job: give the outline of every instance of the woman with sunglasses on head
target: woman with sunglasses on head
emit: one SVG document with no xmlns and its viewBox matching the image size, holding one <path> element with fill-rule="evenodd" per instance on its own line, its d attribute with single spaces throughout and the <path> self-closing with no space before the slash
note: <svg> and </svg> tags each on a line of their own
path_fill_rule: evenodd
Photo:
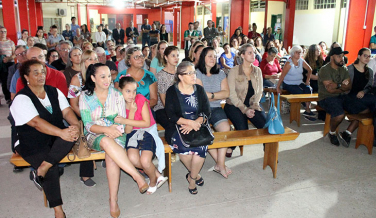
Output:
<svg viewBox="0 0 376 218">
<path fill-rule="evenodd" d="M 137 94 L 141 94 L 150 101 L 149 104 L 150 108 L 152 108 L 156 105 L 158 100 L 157 85 L 157 81 L 153 73 L 149 71 L 144 69 L 144 57 L 139 47 L 134 47 L 128 49 L 126 53 L 125 62 L 128 69 L 124 70 L 118 74 L 116 79 L 114 80 L 114 84 L 115 88 L 119 88 L 119 80 L 122 75 L 130 74 L 138 83 Z"/>
<path fill-rule="evenodd" d="M 190 62 L 184 61 L 177 66 L 177 71 L 175 75 L 175 84 L 169 87 L 166 93 L 165 109 L 169 122 L 168 126 L 165 130 L 165 139 L 175 153 L 179 154 L 179 158 L 188 170 L 188 174 L 186 174 L 186 178 L 189 184 L 188 189 L 190 193 L 194 195 L 198 193 L 196 185 L 200 186 L 204 186 L 204 179 L 199 174 L 205 160 L 208 146 L 204 145 L 197 147 L 185 147 L 184 143 L 181 139 L 179 134 L 177 131 L 181 132 L 180 134 L 187 134 L 192 131 L 198 131 L 205 120 L 203 119 L 210 119 L 211 114 L 209 101 L 203 87 L 196 84 L 196 74 L 194 65 Z M 178 131 L 176 126 L 178 124 L 180 128 Z M 184 111 L 184 115 L 183 117 L 182 111 Z"/>
<path fill-rule="evenodd" d="M 219 69 L 216 63 L 216 53 L 212 47 L 208 47 L 203 49 L 196 68 L 197 77 L 196 82 L 200 85 L 204 87 L 205 91 L 210 103 L 211 115 L 209 120 L 210 124 L 214 127 L 215 131 L 220 132 L 230 131 L 230 126 L 226 115 L 224 111 L 221 106 L 221 101 L 227 99 L 229 96 L 229 88 L 225 72 L 223 70 Z M 209 152 L 217 164 L 214 167 L 213 171 L 218 173 L 227 179 L 232 172 L 225 164 L 226 152 L 227 148 L 222 148 L 218 149 L 210 149 Z M 229 48 L 227 42 L 224 46 Z"/>
<path fill-rule="evenodd" d="M 48 51 L 47 54 L 47 62 L 50 66 L 51 64 L 51 63 L 59 59 L 59 55 L 57 51 L 54 49 L 52 49 Z"/>
<path fill-rule="evenodd" d="M 311 94 L 310 78 L 312 73 L 312 68 L 308 64 L 302 57 L 303 49 L 299 46 L 292 46 L 290 53 L 291 57 L 287 61 L 284 66 L 280 77 L 277 86 L 277 92 L 282 93 L 281 87 L 286 90 L 291 94 Z M 316 115 L 311 111 L 310 106 L 310 102 L 305 102 L 305 111 L 303 115 L 307 120 L 312 121 L 316 121 Z M 303 82 L 303 69 L 305 69 L 308 71 L 307 75 L 307 79 Z"/>
</svg>

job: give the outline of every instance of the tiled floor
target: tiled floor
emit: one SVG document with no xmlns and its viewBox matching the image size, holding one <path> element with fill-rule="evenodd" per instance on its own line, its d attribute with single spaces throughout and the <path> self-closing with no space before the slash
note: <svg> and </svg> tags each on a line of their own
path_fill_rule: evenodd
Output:
<svg viewBox="0 0 376 218">
<path fill-rule="evenodd" d="M 235 150 L 233 157 L 227 160 L 226 164 L 233 170 L 233 174 L 226 180 L 218 174 L 211 171 L 215 161 L 208 155 L 201 174 L 205 180 L 205 185 L 199 188 L 199 193 L 195 196 L 189 194 L 187 189 L 188 185 L 185 179 L 186 170 L 180 161 L 172 164 L 172 176 L 173 192 L 169 194 L 167 185 L 162 186 L 154 195 L 149 196 L 139 194 L 136 184 L 128 175 L 122 173 L 119 195 L 119 204 L 121 211 L 121 217 L 235 217 L 371 217 L 376 217 L 375 205 L 376 199 L 376 154 L 368 155 L 366 148 L 362 145 L 358 150 L 354 149 L 355 139 L 353 139 L 349 148 L 331 146 L 327 137 L 322 139 L 323 121 L 309 122 L 302 118 L 302 126 L 298 128 L 295 123 L 289 124 L 289 115 L 283 115 L 284 124 L 300 132 L 300 136 L 294 141 L 281 143 L 280 148 L 277 178 L 273 179 L 270 168 L 262 169 L 263 156 L 262 145 L 246 146 L 244 150 L 244 156 L 239 156 L 239 149 Z M 17 174 L 12 172 L 13 167 L 9 162 L 10 154 L 10 125 L 6 118 L 9 113 L 3 98 L 0 112 L 0 217 L 53 217 L 53 209 L 44 208 L 42 194 L 29 179 L 29 169 Z M 63 206 L 68 217 L 109 217 L 108 196 L 108 189 L 105 171 L 98 161 L 94 179 L 98 185 L 92 188 L 85 187 L 79 180 L 79 165 L 75 164 L 65 168 L 65 173 L 61 178 L 61 188 L 64 202 Z M 344 129 L 347 123 L 343 123 L 340 129 Z"/>
</svg>

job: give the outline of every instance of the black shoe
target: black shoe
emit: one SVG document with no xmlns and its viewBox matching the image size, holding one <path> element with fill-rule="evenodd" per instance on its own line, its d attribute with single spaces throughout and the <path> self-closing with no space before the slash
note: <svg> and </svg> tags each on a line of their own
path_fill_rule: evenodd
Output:
<svg viewBox="0 0 376 218">
<path fill-rule="evenodd" d="M 329 135 L 330 140 L 331 144 L 338 146 L 339 146 L 339 142 L 336 134 L 333 135 L 329 133 L 328 135 Z"/>
<path fill-rule="evenodd" d="M 33 181 L 37 188 L 41 191 L 43 190 L 42 186 L 43 182 L 43 178 L 42 176 L 38 176 L 37 174 L 37 170 L 33 170 L 35 171 L 30 171 L 32 172 L 33 180 Z"/>
<path fill-rule="evenodd" d="M 18 173 L 23 171 L 24 169 L 23 168 L 14 166 L 13 171 L 14 173 Z"/>
<path fill-rule="evenodd" d="M 341 144 L 343 146 L 347 148 L 349 147 L 351 139 L 351 135 L 349 135 L 345 130 L 344 132 L 340 132 L 338 135 L 339 139 L 339 141 Z"/>
</svg>

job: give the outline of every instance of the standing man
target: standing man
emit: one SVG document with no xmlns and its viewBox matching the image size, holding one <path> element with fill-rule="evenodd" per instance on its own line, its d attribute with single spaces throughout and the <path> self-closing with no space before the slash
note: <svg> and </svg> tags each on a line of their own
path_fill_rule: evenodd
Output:
<svg viewBox="0 0 376 218">
<path fill-rule="evenodd" d="M 212 42 L 213 38 L 219 35 L 218 31 L 214 26 L 213 27 L 214 23 L 212 20 L 208 20 L 207 23 L 208 27 L 204 28 L 204 36 L 207 40 L 208 42 L 208 46 L 211 46 L 212 44 Z"/>
<path fill-rule="evenodd" d="M 76 17 L 72 17 L 71 20 L 71 29 L 73 37 L 73 39 L 76 35 L 76 30 L 80 28 L 80 26 L 76 24 Z"/>
<path fill-rule="evenodd" d="M 189 49 L 191 45 L 191 39 L 198 39 L 198 32 L 194 29 L 194 25 L 191 21 L 189 24 L 189 29 L 184 32 L 184 36 L 185 44 L 184 48 L 185 50 L 185 58 L 187 58 L 189 54 Z"/>
<path fill-rule="evenodd" d="M 120 44 L 123 45 L 124 43 L 124 38 L 125 36 L 124 31 L 121 27 L 121 24 L 119 23 L 116 24 L 116 30 L 115 28 L 112 32 L 113 36 L 114 41 L 115 39 L 116 45 Z"/>
<path fill-rule="evenodd" d="M 3 66 L 5 66 L 0 69 L 0 80 L 2 84 L 2 89 L 5 99 L 8 104 L 11 102 L 10 93 L 7 87 L 8 72 L 8 68 L 14 64 L 15 52 L 15 45 L 13 41 L 8 38 L 7 37 L 7 29 L 4 27 L 0 27 L 0 53 L 1 57 L 0 59 L 3 64 Z"/>
<path fill-rule="evenodd" d="M 282 39 L 282 37 L 281 28 L 279 27 L 278 27 L 276 32 L 274 34 L 275 39 L 279 40 L 282 45 L 283 40 Z"/>
<path fill-rule="evenodd" d="M 268 41 L 274 41 L 275 39 L 274 33 L 273 35 L 272 32 L 272 28 L 270 27 L 267 28 L 267 32 L 264 36 L 263 43 L 264 47 Z"/>
<path fill-rule="evenodd" d="M 127 39 L 131 38 L 136 46 L 137 43 L 137 38 L 139 35 L 138 31 L 136 27 L 134 27 L 134 24 L 132 20 L 130 23 L 130 26 L 126 28 L 126 36 L 129 38 Z"/>
<path fill-rule="evenodd" d="M 194 29 L 197 33 L 198 35 L 198 39 L 199 37 L 200 41 L 203 35 L 201 30 L 199 26 L 199 21 L 195 21 L 197 22 L 194 22 Z"/>
<path fill-rule="evenodd" d="M 62 36 L 57 33 L 57 27 L 58 26 L 55 25 L 51 26 L 51 34 L 48 38 L 47 41 L 47 46 L 49 50 L 54 49 L 55 49 L 55 48 L 61 40 L 64 40 Z"/>
<path fill-rule="evenodd" d="M 341 144 L 345 147 L 349 147 L 352 132 L 358 127 L 358 120 L 353 120 L 345 131 L 339 133 L 337 138 L 336 130 L 345 117 L 345 110 L 352 114 L 363 113 L 362 108 L 358 106 L 359 104 L 348 98 L 346 93 L 351 89 L 351 82 L 347 67 L 344 64 L 344 54 L 348 53 L 347 51 L 343 51 L 341 47 L 337 47 L 330 50 L 331 55 L 330 62 L 321 68 L 318 74 L 318 96 L 319 98 L 318 105 L 331 115 L 329 136 L 331 144 L 338 146 Z"/>
<path fill-rule="evenodd" d="M 144 23 L 141 27 L 142 35 L 142 48 L 144 47 L 147 42 L 148 46 L 150 46 L 150 33 L 149 33 L 151 29 L 151 25 L 149 25 L 148 21 L 147 17 L 145 20 L 144 18 Z"/>
<path fill-rule="evenodd" d="M 104 30 L 105 34 L 106 32 L 107 40 L 111 40 L 112 35 L 112 31 L 108 28 L 108 24 L 105 24 L 103 32 Z"/>
</svg>

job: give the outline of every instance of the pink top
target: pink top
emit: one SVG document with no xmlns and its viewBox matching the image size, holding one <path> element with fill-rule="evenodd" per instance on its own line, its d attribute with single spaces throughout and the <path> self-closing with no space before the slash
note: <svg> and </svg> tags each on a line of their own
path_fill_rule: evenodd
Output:
<svg viewBox="0 0 376 218">
<path fill-rule="evenodd" d="M 144 104 L 144 103 L 146 100 L 149 104 L 149 100 L 146 99 L 143 95 L 139 94 L 137 94 L 135 98 L 135 102 L 137 106 L 137 112 L 136 110 L 134 120 L 142 120 L 142 108 Z M 148 107 L 150 116 L 150 125 L 149 127 L 155 124 L 156 124 L 152 113 L 150 107 Z M 129 111 L 130 110 L 126 109 L 126 114 L 128 118 L 129 116 Z M 133 129 L 142 129 L 139 127 L 133 127 Z"/>
</svg>

